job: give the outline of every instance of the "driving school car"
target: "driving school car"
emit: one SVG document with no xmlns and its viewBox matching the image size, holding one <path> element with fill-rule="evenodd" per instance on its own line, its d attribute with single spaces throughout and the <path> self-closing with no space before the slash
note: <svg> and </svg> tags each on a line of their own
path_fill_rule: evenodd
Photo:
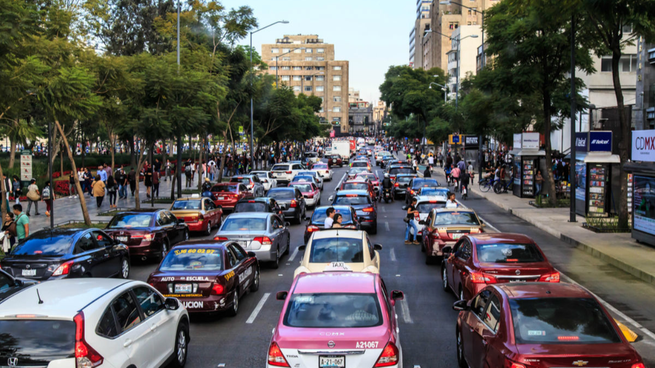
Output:
<svg viewBox="0 0 655 368">
<path fill-rule="evenodd" d="M 192 313 L 204 313 L 225 311 L 234 316 L 238 313 L 239 305 L 239 298 L 249 292 L 259 290 L 259 265 L 253 253 L 244 251 L 236 242 L 227 242 L 219 243 L 202 240 L 182 243 L 169 252 L 156 271 L 149 276 L 148 283 L 167 297 L 176 297 Z"/>
</svg>

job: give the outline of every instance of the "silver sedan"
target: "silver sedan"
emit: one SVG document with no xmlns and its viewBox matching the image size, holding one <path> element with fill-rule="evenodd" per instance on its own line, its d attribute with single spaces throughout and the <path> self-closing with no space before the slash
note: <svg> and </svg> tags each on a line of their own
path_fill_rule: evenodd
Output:
<svg viewBox="0 0 655 368">
<path fill-rule="evenodd" d="M 245 250 L 254 252 L 258 260 L 264 262 L 270 262 L 275 269 L 279 268 L 279 263 L 281 256 L 289 253 L 290 239 L 290 233 L 288 229 L 289 223 L 284 222 L 278 215 L 270 213 L 242 212 L 244 213 L 233 213 L 228 216 L 224 220 L 214 239 L 220 241 L 235 241 Z"/>
</svg>

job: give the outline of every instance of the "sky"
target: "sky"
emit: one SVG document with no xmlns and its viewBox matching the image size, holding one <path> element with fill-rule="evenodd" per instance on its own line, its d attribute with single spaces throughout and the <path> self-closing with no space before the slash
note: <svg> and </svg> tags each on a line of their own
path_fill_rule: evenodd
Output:
<svg viewBox="0 0 655 368">
<path fill-rule="evenodd" d="M 416 11 L 416 0 L 304 0 L 222 0 L 221 2 L 227 9 L 247 5 L 253 9 L 260 27 L 282 20 L 288 20 L 290 24 L 277 24 L 253 35 L 253 46 L 259 51 L 263 43 L 274 43 L 276 38 L 281 38 L 286 34 L 317 34 L 326 43 L 335 44 L 335 56 L 337 60 L 349 60 L 349 87 L 360 91 L 360 98 L 374 103 L 380 99 L 379 86 L 384 80 L 384 75 L 391 65 L 406 65 L 409 61 L 409 34 L 414 24 Z M 248 37 L 240 43 L 249 44 Z"/>
</svg>

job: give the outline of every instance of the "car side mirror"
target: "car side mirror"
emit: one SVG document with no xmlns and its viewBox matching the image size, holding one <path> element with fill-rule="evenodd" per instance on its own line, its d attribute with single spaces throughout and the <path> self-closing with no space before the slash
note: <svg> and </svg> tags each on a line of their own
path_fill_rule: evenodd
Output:
<svg viewBox="0 0 655 368">
<path fill-rule="evenodd" d="M 24 282 L 22 280 L 18 279 L 14 279 L 14 284 L 16 287 L 20 287 L 24 285 Z"/>
<path fill-rule="evenodd" d="M 166 298 L 164 303 L 167 310 L 171 310 L 173 311 L 179 309 L 180 305 L 178 300 L 174 298 L 169 298 L 171 297 L 167 298 Z"/>
<path fill-rule="evenodd" d="M 382 245 L 380 244 L 374 244 L 374 250 L 379 251 L 383 250 L 382 249 Z"/>
<path fill-rule="evenodd" d="M 303 251 L 306 249 L 306 245 L 304 244 L 299 246 L 298 245 L 298 250 Z"/>
<path fill-rule="evenodd" d="M 281 291 L 276 293 L 276 299 L 278 300 L 285 301 L 288 295 L 288 291 Z"/>
<path fill-rule="evenodd" d="M 460 300 L 456 302 L 455 302 L 452 307 L 455 311 L 465 311 L 470 310 L 470 308 L 468 304 L 468 301 L 464 300 Z"/>
<path fill-rule="evenodd" d="M 444 257 L 445 258 L 447 254 L 448 255 L 452 253 L 452 247 L 450 246 L 444 246 L 442 249 L 442 250 Z"/>
<path fill-rule="evenodd" d="M 249 257 L 256 257 L 256 254 L 254 252 L 250 251 L 248 251 L 247 254 Z"/>
<path fill-rule="evenodd" d="M 397 290 L 393 290 L 391 293 L 391 299 L 395 301 L 398 300 L 404 300 L 404 293 L 401 291 Z"/>
</svg>

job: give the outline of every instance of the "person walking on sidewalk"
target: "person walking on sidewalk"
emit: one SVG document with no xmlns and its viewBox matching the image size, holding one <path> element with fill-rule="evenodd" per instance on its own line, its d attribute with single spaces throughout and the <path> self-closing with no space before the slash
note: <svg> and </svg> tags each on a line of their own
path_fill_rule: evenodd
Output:
<svg viewBox="0 0 655 368">
<path fill-rule="evenodd" d="M 4 237 L 8 240 L 9 249 L 5 250 L 5 254 L 9 254 L 16 242 L 16 238 L 17 234 L 16 229 L 16 224 L 14 220 L 14 214 L 9 209 L 4 219 L 1 231 L 5 232 L 4 233 Z"/>
<path fill-rule="evenodd" d="M 46 204 L 46 216 L 50 216 L 52 207 L 52 202 L 54 198 L 54 194 L 52 190 L 50 181 L 47 181 L 43 189 L 41 197 Z"/>
<path fill-rule="evenodd" d="M 406 229 L 405 240 L 405 244 L 420 244 L 416 240 L 417 238 L 418 230 L 416 225 L 414 219 L 420 213 L 416 210 L 417 198 L 412 198 L 411 204 L 407 208 L 406 216 L 405 221 L 407 224 Z M 414 241 L 410 242 L 409 238 L 410 232 L 410 228 L 412 228 L 414 233 Z"/>
<path fill-rule="evenodd" d="M 28 187 L 28 191 L 27 196 L 28 201 L 27 216 L 31 216 L 30 215 L 32 204 L 34 204 L 35 210 L 35 215 L 39 215 L 38 208 L 38 202 L 41 198 L 38 186 L 36 184 L 36 179 L 32 178 Z"/>
<path fill-rule="evenodd" d="M 111 175 L 107 178 L 106 189 L 109 198 L 110 208 L 117 208 L 116 203 L 116 197 L 118 185 L 113 176 Z"/>
<path fill-rule="evenodd" d="M 540 170 L 537 170 L 537 173 L 535 178 L 536 188 L 536 195 L 540 195 L 541 193 L 543 182 L 544 180 Z"/>
<path fill-rule="evenodd" d="M 146 197 L 149 198 L 151 197 L 151 190 L 153 183 L 153 178 L 154 166 L 149 166 L 151 167 L 144 167 L 144 173 L 145 177 L 144 180 L 144 184 L 146 187 Z"/>
<path fill-rule="evenodd" d="M 102 204 L 105 194 L 105 188 L 106 188 L 105 184 L 101 179 L 100 175 L 97 175 L 92 185 L 92 189 L 93 195 L 96 199 L 97 207 L 100 208 Z"/>
<path fill-rule="evenodd" d="M 167 159 L 165 166 L 165 176 L 164 181 L 168 181 L 168 180 L 171 176 L 171 165 L 170 160 Z"/>
<path fill-rule="evenodd" d="M 134 197 L 134 195 L 136 188 L 136 179 L 137 181 L 135 169 L 132 167 L 131 166 L 130 171 L 127 176 L 127 180 L 128 180 L 132 197 Z"/>
<path fill-rule="evenodd" d="M 16 218 L 16 237 L 18 241 L 26 238 L 29 234 L 29 217 L 22 213 L 23 208 L 20 203 L 13 206 L 13 212 Z"/>
<path fill-rule="evenodd" d="M 20 197 L 22 194 L 22 189 L 21 184 L 17 176 L 14 175 L 12 178 L 12 186 L 15 203 L 18 204 L 20 203 Z"/>
<path fill-rule="evenodd" d="M 91 185 L 92 183 L 92 175 L 89 168 L 85 168 L 84 175 L 83 173 L 84 183 L 84 188 L 83 192 L 92 195 Z"/>
<path fill-rule="evenodd" d="M 159 192 L 160 180 L 159 171 L 154 171 L 152 177 L 152 182 L 153 186 L 152 191 L 152 196 L 155 198 L 159 198 Z"/>
<path fill-rule="evenodd" d="M 72 170 L 69 176 L 69 195 L 74 198 L 76 197 L 75 195 L 76 191 L 75 182 L 75 177 L 76 173 L 73 171 Z"/>
<path fill-rule="evenodd" d="M 100 165 L 97 171 L 97 174 L 103 182 L 106 182 L 107 180 L 107 173 L 104 169 L 103 165 Z"/>
<path fill-rule="evenodd" d="M 126 199 L 127 197 L 127 187 L 128 183 L 127 180 L 127 176 L 124 171 L 124 170 L 122 166 L 117 170 L 116 174 L 115 179 L 119 187 L 118 196 L 119 199 Z"/>
</svg>

